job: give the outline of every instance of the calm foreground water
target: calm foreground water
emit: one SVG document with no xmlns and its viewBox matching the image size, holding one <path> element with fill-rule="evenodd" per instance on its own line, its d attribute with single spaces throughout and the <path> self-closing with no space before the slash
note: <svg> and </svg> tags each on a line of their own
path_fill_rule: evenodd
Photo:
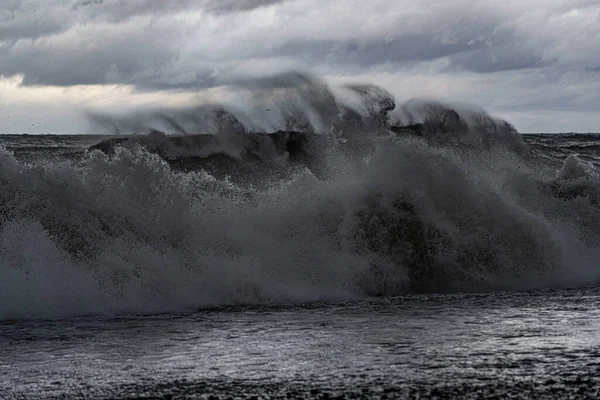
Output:
<svg viewBox="0 0 600 400">
<path fill-rule="evenodd" d="M 401 297 L 328 305 L 324 304 L 301 307 L 269 307 L 218 309 L 195 313 L 108 319 L 86 318 L 63 321 L 25 321 L 0 323 L 0 398 L 176 398 L 261 398 L 425 398 L 598 398 L 600 384 L 600 288 L 528 292 Z"/>
</svg>

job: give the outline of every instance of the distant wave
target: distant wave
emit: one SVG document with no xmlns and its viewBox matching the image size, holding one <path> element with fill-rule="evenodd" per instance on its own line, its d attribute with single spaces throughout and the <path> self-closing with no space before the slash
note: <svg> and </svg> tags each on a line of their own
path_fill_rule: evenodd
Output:
<svg viewBox="0 0 600 400">
<path fill-rule="evenodd" d="M 129 117 L 95 116 L 96 120 L 123 133 L 130 128 L 149 134 L 112 138 L 74 156 L 54 158 L 23 159 L 4 148 L 0 156 L 0 318 L 43 318 L 198 310 L 203 307 L 249 304 L 330 301 L 414 293 L 524 289 L 562 285 L 585 285 L 597 283 L 600 235 L 600 187 L 594 166 L 572 155 L 558 170 L 543 166 L 510 125 L 478 111 L 467 113 L 434 103 L 412 104 L 403 111 L 405 120 L 397 119 L 391 98 L 374 86 L 348 88 L 357 97 L 344 103 L 324 84 L 296 76 L 291 84 L 278 84 L 291 93 L 292 105 L 283 102 L 269 125 L 267 115 L 242 114 L 223 108 L 177 111 L 170 114 L 144 113 Z M 201 136 L 207 126 L 216 129 Z"/>
</svg>

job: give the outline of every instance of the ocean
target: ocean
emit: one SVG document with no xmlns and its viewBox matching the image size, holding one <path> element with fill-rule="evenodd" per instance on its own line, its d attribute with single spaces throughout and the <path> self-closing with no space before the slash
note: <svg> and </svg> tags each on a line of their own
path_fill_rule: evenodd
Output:
<svg viewBox="0 0 600 400">
<path fill-rule="evenodd" d="M 600 134 L 550 134 L 520 135 L 497 124 L 483 131 L 470 125 L 459 132 L 414 128 L 323 135 L 292 132 L 173 137 L 156 131 L 146 135 L 4 135 L 0 141 L 0 399 L 209 398 L 381 398 L 396 399 L 499 398 L 532 399 L 598 398 L 600 389 L 600 182 L 597 171 L 600 160 Z"/>
</svg>

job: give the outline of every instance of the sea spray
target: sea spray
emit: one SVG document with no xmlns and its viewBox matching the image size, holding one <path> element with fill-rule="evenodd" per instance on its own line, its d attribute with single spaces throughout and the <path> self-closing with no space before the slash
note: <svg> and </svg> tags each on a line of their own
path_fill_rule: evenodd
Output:
<svg viewBox="0 0 600 400">
<path fill-rule="evenodd" d="M 338 117 L 330 133 L 291 132 L 251 133 L 243 125 L 212 136 L 190 135 L 169 136 L 162 133 L 112 139 L 84 151 L 61 157 L 36 157 L 0 150 L 0 318 L 51 318 L 77 315 L 190 311 L 213 306 L 348 300 L 369 296 L 393 296 L 413 293 L 523 289 L 563 285 L 585 285 L 597 282 L 600 235 L 599 188 L 593 165 L 586 165 L 582 176 L 576 159 L 568 159 L 560 174 L 548 173 L 534 153 L 521 150 L 525 145 L 507 125 L 476 124 L 456 114 L 450 129 L 443 125 L 437 133 L 451 140 L 437 140 L 424 120 L 420 129 L 391 130 L 388 106 L 373 107 L 354 122 L 337 105 Z M 493 121 L 483 113 L 478 121 Z"/>
<path fill-rule="evenodd" d="M 78 161 L 20 163 L 7 151 L 1 152 L 2 190 L 1 313 L 4 318 L 67 316 L 94 313 L 144 313 L 191 310 L 207 306 L 275 302 L 306 302 L 422 292 L 474 291 L 588 282 L 596 277 L 568 271 L 597 268 L 590 264 L 597 249 L 584 240 L 576 218 L 599 215 L 588 197 L 577 198 L 577 208 L 544 186 L 544 177 L 535 177 L 533 170 L 526 178 L 538 182 L 538 188 L 518 193 L 506 185 L 521 177 L 527 164 L 496 163 L 497 168 L 489 168 L 489 161 L 503 159 L 501 154 L 458 155 L 451 149 L 435 148 L 413 139 L 374 138 L 375 150 L 365 158 L 353 160 L 330 153 L 337 172 L 323 181 L 307 170 L 293 169 L 288 177 L 260 189 L 213 177 L 204 171 L 177 172 L 163 158 L 140 147 L 116 149 L 111 156 L 94 150 Z M 593 226 L 586 226 L 586 237 L 599 235 Z M 570 222 L 559 211 L 570 208 Z"/>
</svg>

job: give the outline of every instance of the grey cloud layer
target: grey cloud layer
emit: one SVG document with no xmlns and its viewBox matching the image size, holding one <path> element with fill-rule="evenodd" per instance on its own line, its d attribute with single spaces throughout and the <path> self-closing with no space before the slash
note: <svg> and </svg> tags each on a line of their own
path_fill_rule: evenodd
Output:
<svg viewBox="0 0 600 400">
<path fill-rule="evenodd" d="M 180 0 L 174 1 L 156 0 L 3 0 L 0 6 L 0 39 L 16 40 L 26 38 L 37 38 L 47 35 L 63 32 L 78 24 L 97 23 L 105 22 L 118 23 L 134 17 L 153 15 L 158 16 L 163 16 L 178 12 L 189 10 L 203 10 L 210 13 L 222 13 L 251 10 L 260 7 L 282 2 L 285 0 Z"/>
<path fill-rule="evenodd" d="M 536 67 L 560 62 L 561 58 L 570 59 L 570 41 L 596 40 L 589 50 L 600 50 L 598 35 L 598 11 L 590 1 L 556 2 L 539 16 L 534 13 L 527 19 L 522 9 L 513 10 L 491 6 L 474 8 L 470 2 L 459 1 L 452 7 L 436 7 L 440 2 L 415 2 L 374 1 L 375 7 L 365 10 L 358 9 L 360 2 L 320 3 L 316 1 L 297 1 L 289 7 L 278 7 L 268 24 L 262 22 L 268 15 L 238 13 L 282 2 L 277 0 L 183 0 L 175 2 L 160 0 L 83 0 L 71 1 L 49 0 L 10 0 L 0 7 L 0 74 L 24 74 L 26 84 L 72 85 L 76 84 L 129 83 L 144 86 L 209 86 L 220 83 L 216 77 L 222 74 L 225 81 L 244 64 L 259 64 L 274 60 L 270 68 L 277 72 L 280 65 L 299 63 L 303 66 L 312 66 L 327 72 L 346 72 L 382 65 L 392 68 L 443 58 L 447 59 L 446 68 L 459 68 L 476 72 L 489 72 Z M 581 18 L 568 21 L 571 12 L 590 13 L 590 27 L 581 26 Z M 588 70 L 600 67 L 600 56 L 589 55 L 582 66 Z M 549 24 L 565 32 L 549 32 Z M 298 14 L 304 4 L 306 13 Z M 185 14 L 196 15 L 189 20 Z"/>
<path fill-rule="evenodd" d="M 450 76 L 458 74 L 528 73 L 536 70 L 536 83 L 551 107 L 564 101 L 572 106 L 584 101 L 587 107 L 600 106 L 600 95 L 589 91 L 600 77 L 600 3 L 588 0 L 555 0 L 523 2 L 492 0 L 458 0 L 451 2 L 431 0 L 374 0 L 370 1 L 270 0 L 3 0 L 0 4 L 0 75 L 24 75 L 24 85 L 133 84 L 140 90 L 172 88 L 203 88 L 231 83 L 247 77 L 265 75 L 292 69 L 303 69 L 326 75 L 367 75 L 371 73 L 409 73 L 419 69 Z M 569 85 L 569 91 L 557 86 L 558 81 Z M 516 85 L 520 78 L 510 75 Z"/>
</svg>

